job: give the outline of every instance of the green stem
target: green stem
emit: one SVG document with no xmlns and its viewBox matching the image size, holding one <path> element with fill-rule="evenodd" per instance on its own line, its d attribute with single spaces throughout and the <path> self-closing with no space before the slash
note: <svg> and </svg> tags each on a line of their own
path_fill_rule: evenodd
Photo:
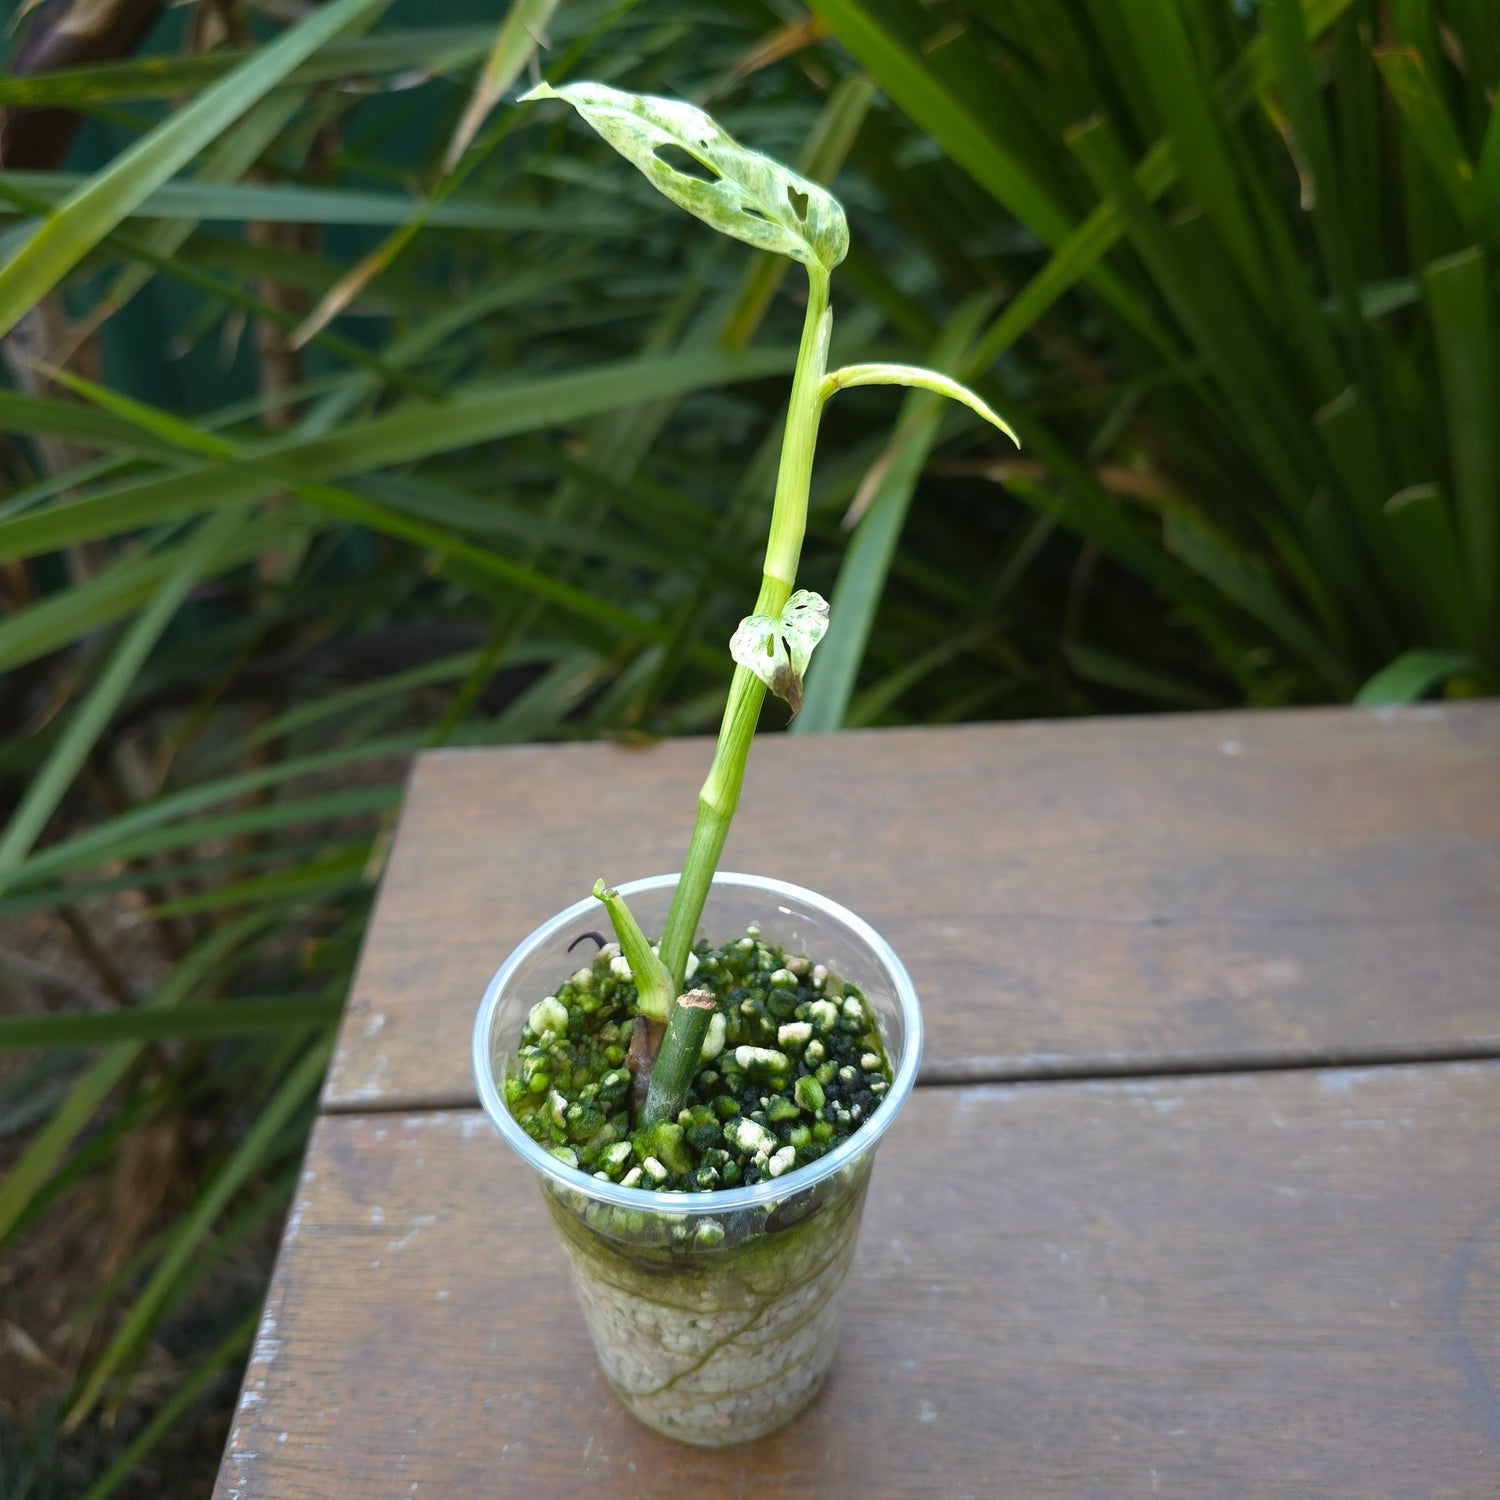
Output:
<svg viewBox="0 0 1500 1500">
<path fill-rule="evenodd" d="M 827 364 L 831 331 L 828 272 L 809 266 L 809 297 L 788 411 L 762 580 L 754 614 L 778 616 L 792 593 L 805 530 L 813 460 L 823 400 L 821 387 Z M 687 958 L 738 802 L 749 752 L 766 686 L 745 667 L 735 668 L 712 766 L 700 792 L 697 820 L 660 945 L 660 958 L 672 980 L 674 994 L 682 991 Z M 646 1125 L 676 1118 L 692 1078 L 712 1012 L 677 1004 L 672 1009 L 640 1123 Z"/>
</svg>

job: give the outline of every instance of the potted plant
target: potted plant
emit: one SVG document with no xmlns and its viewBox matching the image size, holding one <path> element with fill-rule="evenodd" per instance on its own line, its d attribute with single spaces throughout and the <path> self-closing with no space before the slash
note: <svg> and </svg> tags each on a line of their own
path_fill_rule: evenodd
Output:
<svg viewBox="0 0 1500 1500">
<path fill-rule="evenodd" d="M 912 984 L 896 955 L 866 923 L 829 900 L 790 884 L 717 872 L 766 688 L 798 710 L 808 658 L 828 627 L 828 604 L 795 584 L 821 407 L 841 387 L 876 384 L 916 385 L 958 399 L 1009 434 L 1007 426 L 973 393 L 938 373 L 895 364 L 861 364 L 830 371 L 830 273 L 848 251 L 844 211 L 824 188 L 735 143 L 708 115 L 686 104 L 583 82 L 524 96 L 565 100 L 665 195 L 719 231 L 803 263 L 809 283 L 759 597 L 729 643 L 736 670 L 682 873 L 606 887 L 552 918 L 516 948 L 492 981 L 475 1022 L 473 1058 L 480 1095 L 493 1123 L 539 1174 L 604 1370 L 630 1411 L 660 1432 L 712 1446 L 754 1438 L 784 1423 L 816 1395 L 832 1359 L 839 1296 L 853 1253 L 874 1147 L 912 1089 L 920 1051 L 922 1022 Z M 616 941 L 590 931 L 599 902 L 606 906 Z"/>
</svg>

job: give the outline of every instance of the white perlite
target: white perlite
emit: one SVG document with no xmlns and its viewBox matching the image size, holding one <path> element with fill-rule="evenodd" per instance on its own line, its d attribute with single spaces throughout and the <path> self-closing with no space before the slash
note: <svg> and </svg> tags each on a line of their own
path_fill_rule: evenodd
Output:
<svg viewBox="0 0 1500 1500">
<path fill-rule="evenodd" d="M 832 1360 L 842 1289 L 854 1254 L 868 1166 L 856 1169 L 844 1195 L 786 1231 L 674 1260 L 664 1250 L 638 1251 L 599 1234 L 558 1203 L 553 1207 L 585 1316 L 607 1377 L 636 1417 L 673 1438 L 710 1447 L 744 1441 L 781 1426 L 816 1394 Z"/>
</svg>

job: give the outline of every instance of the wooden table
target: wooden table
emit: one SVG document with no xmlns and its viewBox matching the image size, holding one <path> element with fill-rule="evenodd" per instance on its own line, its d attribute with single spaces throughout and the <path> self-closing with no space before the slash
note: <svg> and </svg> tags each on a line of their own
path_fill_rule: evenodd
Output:
<svg viewBox="0 0 1500 1500">
<path fill-rule="evenodd" d="M 929 1033 L 923 1082 L 881 1149 L 837 1363 L 826 1391 L 794 1427 L 738 1451 L 687 1450 L 635 1424 L 600 1377 L 535 1185 L 476 1108 L 466 1047 L 478 996 L 512 943 L 603 875 L 617 880 L 676 867 L 709 751 L 704 742 L 446 752 L 418 760 L 223 1463 L 218 1500 L 543 1497 L 1210 1496 L 1500 1496 L 1500 703 L 1410 709 L 1209 715 L 769 738 L 758 745 L 724 863 L 818 888 L 874 921 L 908 964 L 923 998 Z"/>
</svg>

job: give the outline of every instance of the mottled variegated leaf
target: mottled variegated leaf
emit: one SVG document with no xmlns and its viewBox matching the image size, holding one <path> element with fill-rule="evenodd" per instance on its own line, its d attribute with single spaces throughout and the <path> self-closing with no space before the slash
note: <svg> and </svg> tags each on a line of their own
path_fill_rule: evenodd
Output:
<svg viewBox="0 0 1500 1500">
<path fill-rule="evenodd" d="M 581 82 L 554 89 L 544 83 L 522 97 L 522 102 L 555 97 L 571 104 L 604 139 L 639 168 L 660 192 L 716 229 L 762 249 L 786 255 L 805 264 L 832 270 L 848 252 L 848 229 L 841 205 L 824 189 L 765 156 L 738 145 L 707 113 L 677 100 L 627 93 L 599 83 Z M 702 177 L 673 165 L 669 155 L 682 151 L 704 171 Z"/>
<path fill-rule="evenodd" d="M 758 676 L 771 691 L 788 703 L 794 716 L 801 710 L 803 679 L 813 650 L 828 630 L 829 604 L 815 592 L 800 589 L 791 596 L 779 617 L 753 615 L 743 620 L 730 641 L 732 659 Z"/>
</svg>

